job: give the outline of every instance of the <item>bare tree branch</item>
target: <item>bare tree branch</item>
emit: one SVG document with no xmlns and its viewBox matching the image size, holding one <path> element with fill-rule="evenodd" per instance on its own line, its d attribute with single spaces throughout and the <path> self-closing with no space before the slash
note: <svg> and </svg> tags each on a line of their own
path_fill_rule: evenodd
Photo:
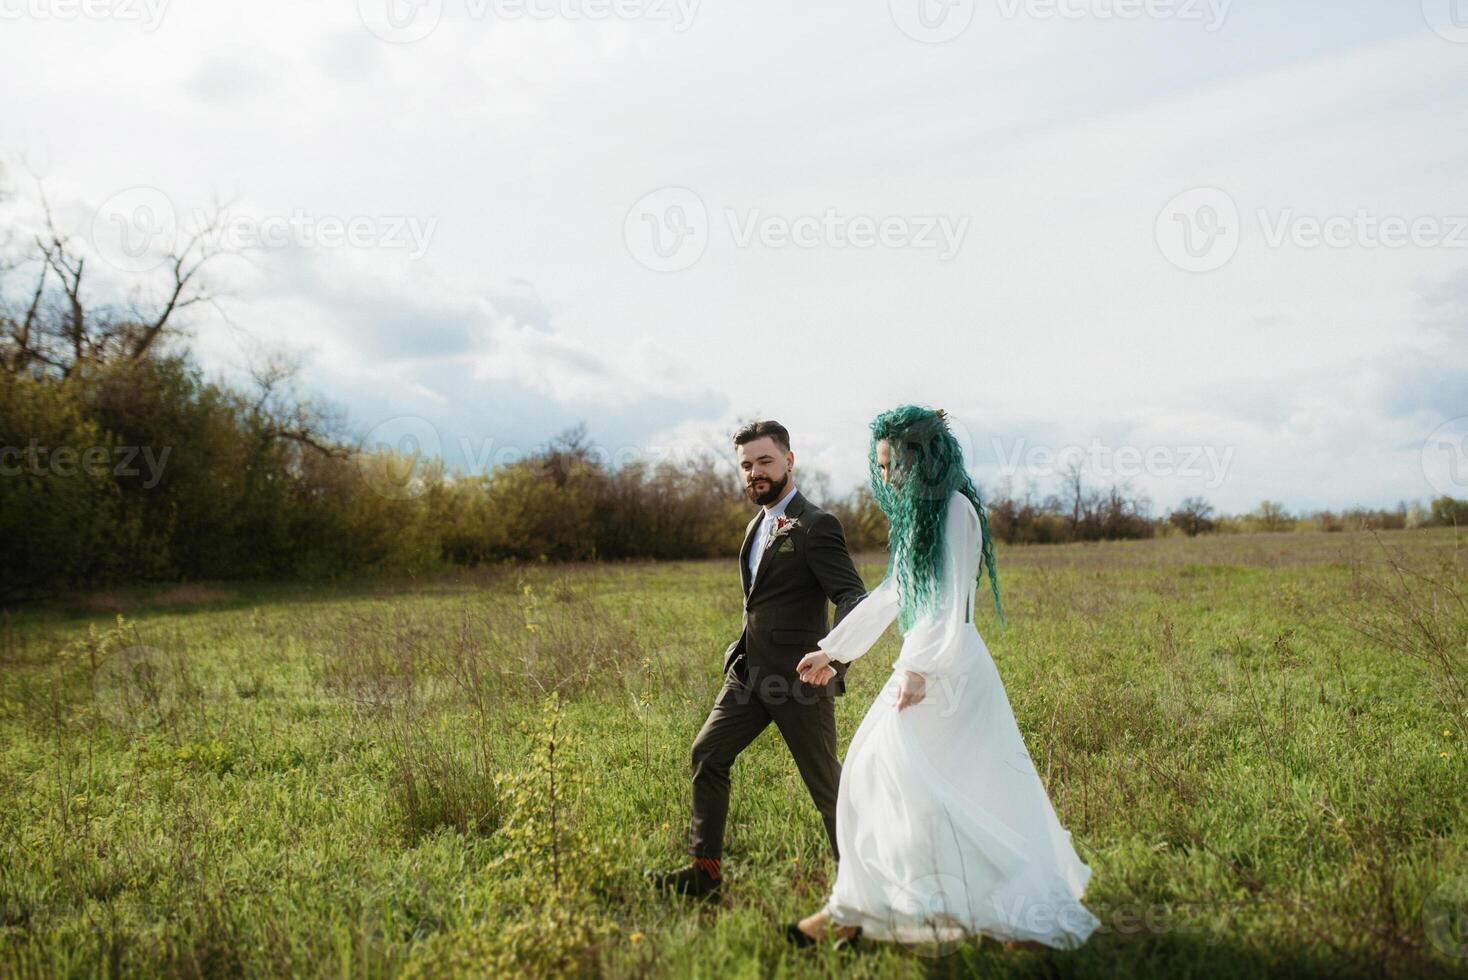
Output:
<svg viewBox="0 0 1468 980">
<path fill-rule="evenodd" d="M 19 259 L 0 266 L 1 275 L 34 263 L 40 268 L 35 282 L 26 286 L 29 302 L 24 310 L 0 308 L 0 368 L 13 375 L 40 365 L 66 378 L 85 362 L 139 361 L 156 349 L 161 339 L 179 330 L 179 315 L 198 304 L 215 302 L 204 283 L 204 267 L 225 250 L 216 243 L 224 212 L 221 205 L 168 257 L 164 293 L 157 303 L 128 309 L 115 304 L 89 303 L 88 294 L 95 292 L 92 264 L 60 226 L 40 176 L 35 177 L 43 228 L 32 235 Z"/>
<path fill-rule="evenodd" d="M 267 445 L 278 440 L 286 440 L 309 448 L 329 457 L 341 459 L 350 458 L 350 450 L 331 438 L 330 433 L 340 424 L 334 413 L 308 401 L 300 400 L 295 391 L 294 382 L 300 370 L 300 360 L 280 352 L 272 352 L 253 361 L 249 371 L 258 395 L 248 409 L 257 426 L 261 446 Z"/>
</svg>

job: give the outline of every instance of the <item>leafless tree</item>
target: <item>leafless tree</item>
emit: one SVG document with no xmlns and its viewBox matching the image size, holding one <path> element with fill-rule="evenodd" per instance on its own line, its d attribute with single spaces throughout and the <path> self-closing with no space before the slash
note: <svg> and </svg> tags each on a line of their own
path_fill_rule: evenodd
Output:
<svg viewBox="0 0 1468 980">
<path fill-rule="evenodd" d="M 164 264 L 165 278 L 161 294 L 151 302 L 139 303 L 136 292 L 127 304 L 91 301 L 92 274 L 87 253 L 58 225 L 43 186 L 38 190 L 45 226 L 21 247 L 20 253 L 0 265 L 0 368 L 12 376 L 33 371 L 68 378 L 83 364 L 141 360 L 165 337 L 179 329 L 179 315 L 192 306 L 213 302 L 202 277 L 203 268 L 224 251 L 216 244 L 223 211 L 217 207 L 209 218 L 170 253 Z"/>
<path fill-rule="evenodd" d="M 1062 487 L 1071 502 L 1071 527 L 1073 535 L 1078 531 L 1085 508 L 1085 499 L 1082 480 L 1083 471 L 1081 461 L 1071 458 L 1062 470 Z"/>
<path fill-rule="evenodd" d="M 278 440 L 286 440 L 335 458 L 348 458 L 352 452 L 337 439 L 344 423 L 338 410 L 301 396 L 296 382 L 300 369 L 300 360 L 275 351 L 258 357 L 249 368 L 254 390 L 254 400 L 250 407 L 250 416 L 254 423 L 262 446 Z"/>
</svg>

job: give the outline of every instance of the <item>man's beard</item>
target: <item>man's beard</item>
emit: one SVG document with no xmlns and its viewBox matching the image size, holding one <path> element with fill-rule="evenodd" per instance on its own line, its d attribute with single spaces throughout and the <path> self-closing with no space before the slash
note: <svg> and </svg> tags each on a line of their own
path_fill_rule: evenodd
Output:
<svg viewBox="0 0 1468 980">
<path fill-rule="evenodd" d="M 790 475 L 788 471 L 785 475 L 778 479 L 769 481 L 768 488 L 763 492 L 756 493 L 753 483 L 747 483 L 745 489 L 747 497 L 757 505 L 764 506 L 779 500 L 788 486 Z"/>
</svg>

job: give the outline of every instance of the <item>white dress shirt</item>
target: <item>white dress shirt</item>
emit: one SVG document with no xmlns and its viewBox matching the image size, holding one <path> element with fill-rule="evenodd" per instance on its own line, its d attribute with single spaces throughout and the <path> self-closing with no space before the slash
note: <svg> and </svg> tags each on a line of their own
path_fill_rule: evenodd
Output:
<svg viewBox="0 0 1468 980">
<path fill-rule="evenodd" d="M 764 549 L 769 543 L 769 533 L 777 518 L 783 516 L 787 507 L 795 492 L 795 487 L 791 485 L 782 499 L 773 505 L 765 508 L 751 545 L 748 559 L 751 587 L 752 587 Z"/>
</svg>

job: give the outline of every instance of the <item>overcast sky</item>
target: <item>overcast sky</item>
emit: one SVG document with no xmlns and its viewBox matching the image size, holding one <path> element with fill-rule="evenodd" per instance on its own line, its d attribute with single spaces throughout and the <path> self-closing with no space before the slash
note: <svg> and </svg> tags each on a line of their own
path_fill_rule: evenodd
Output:
<svg viewBox="0 0 1468 980">
<path fill-rule="evenodd" d="M 62 220 L 99 255 L 97 290 L 127 286 L 215 199 L 230 202 L 229 229 L 248 255 L 213 267 L 228 321 L 207 310 L 194 320 L 198 356 L 211 370 L 236 371 L 254 349 L 298 351 L 309 388 L 345 408 L 354 434 L 392 442 L 408 433 L 470 467 L 531 448 L 579 420 L 613 459 L 725 442 L 740 419 L 775 416 L 792 429 L 798 465 L 825 470 L 839 490 L 864 478 L 867 421 L 906 400 L 947 409 L 987 486 L 1004 476 L 1048 490 L 1051 455 L 1080 449 L 1096 486 L 1128 480 L 1161 510 L 1198 493 L 1226 511 L 1247 511 L 1267 496 L 1294 510 L 1468 493 L 1468 5 L 1461 0 L 984 0 L 699 3 L 686 0 L 0 0 L 0 149 L 15 189 L 39 172 Z"/>
</svg>

